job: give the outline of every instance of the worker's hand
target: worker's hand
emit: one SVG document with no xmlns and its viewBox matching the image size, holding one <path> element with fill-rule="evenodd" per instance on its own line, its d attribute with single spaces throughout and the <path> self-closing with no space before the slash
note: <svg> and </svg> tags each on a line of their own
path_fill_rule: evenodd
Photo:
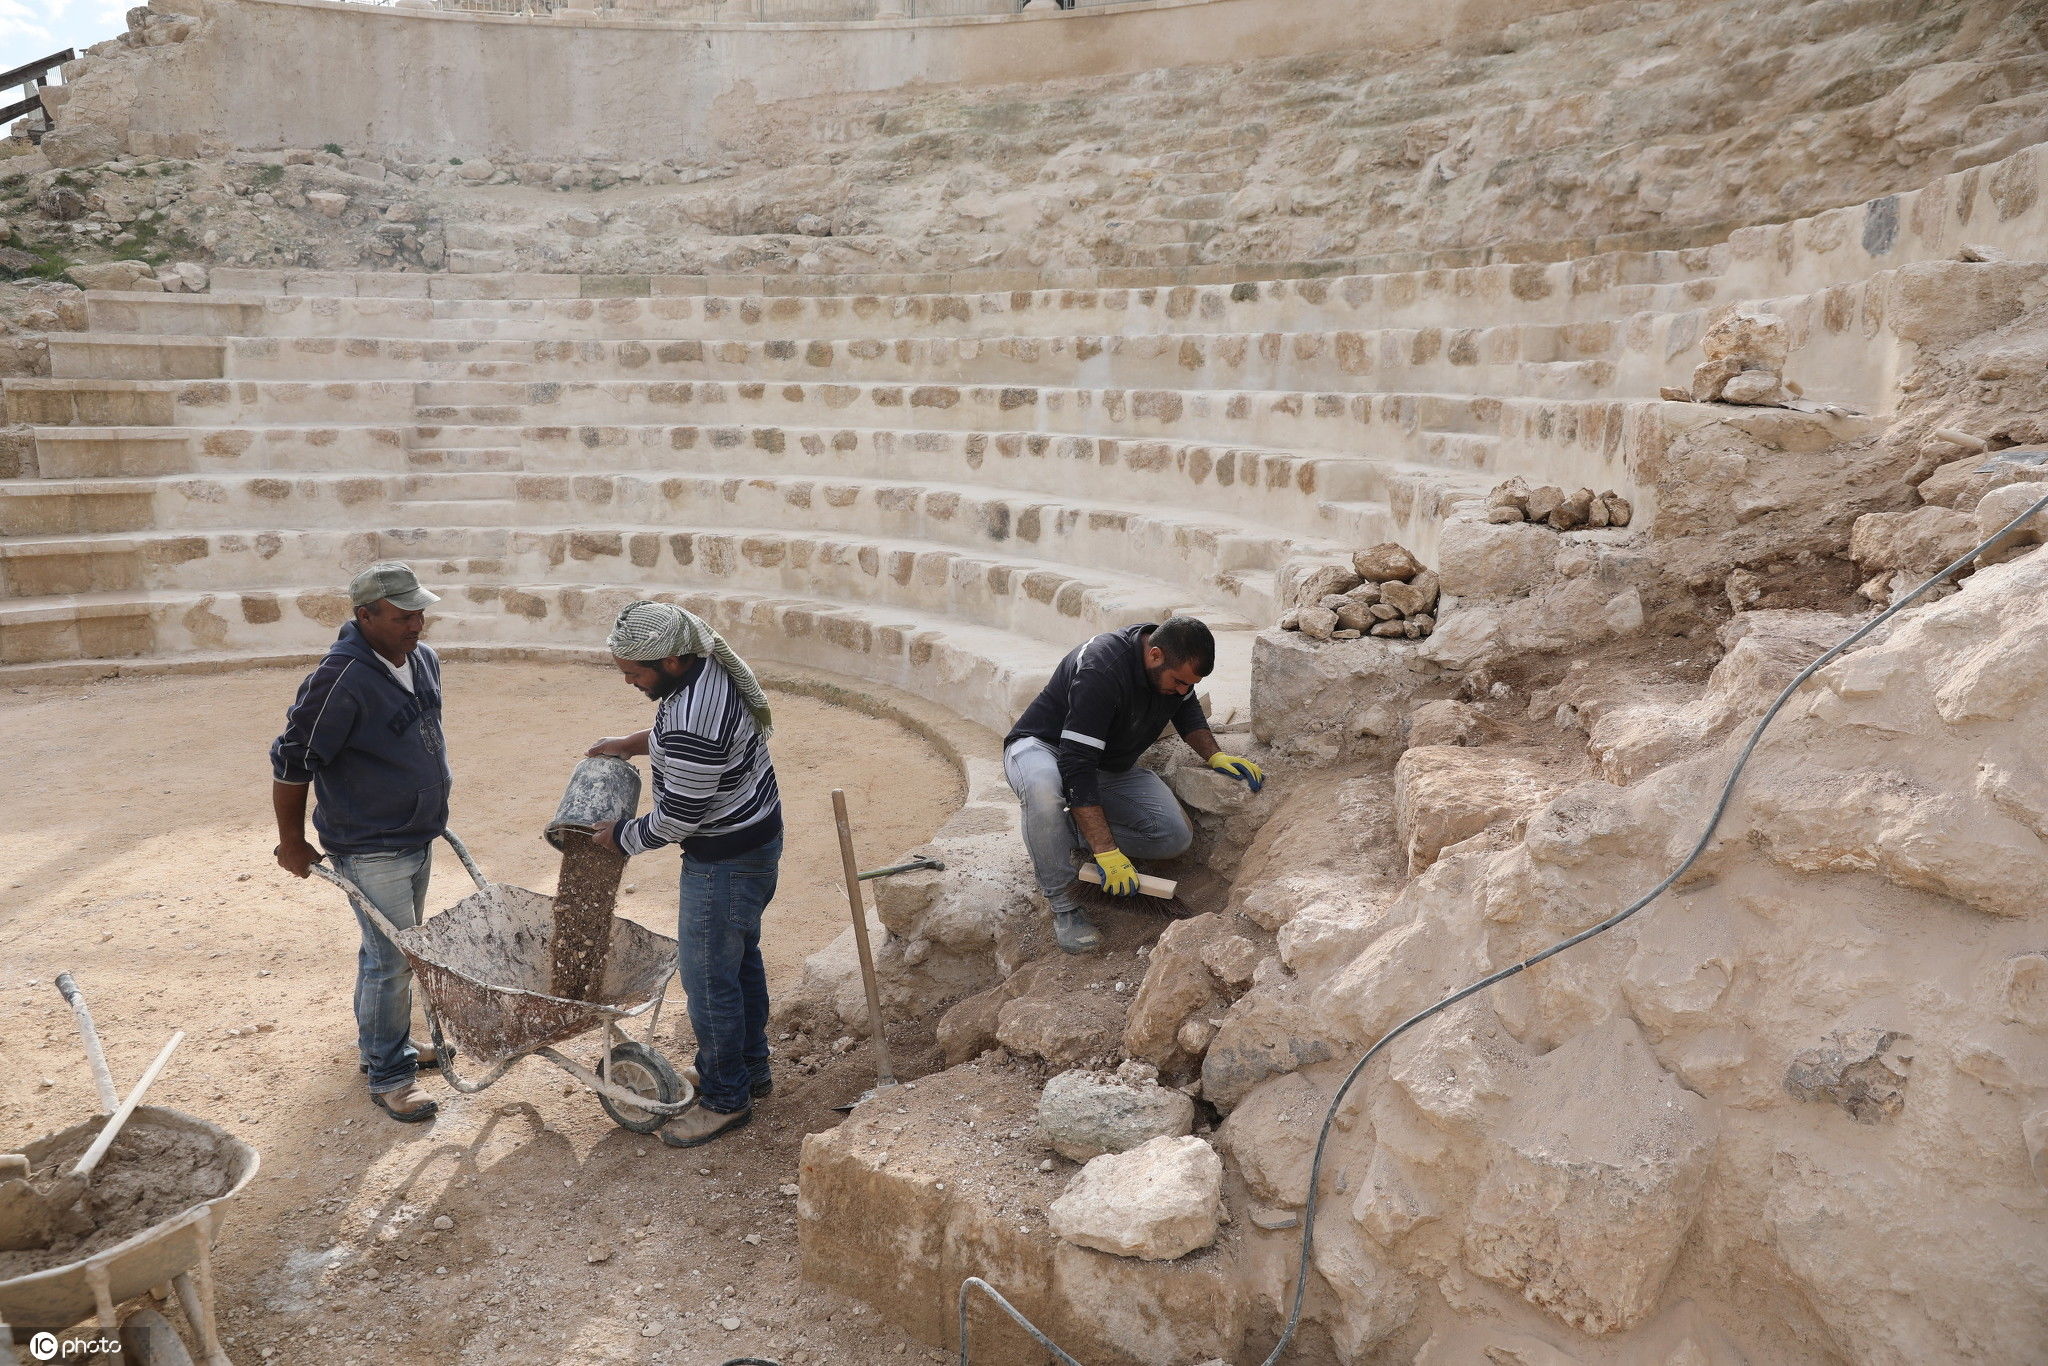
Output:
<svg viewBox="0 0 2048 1366">
<path fill-rule="evenodd" d="M 1093 857 L 1102 875 L 1102 889 L 1106 894 L 1119 897 L 1133 895 L 1139 890 L 1138 875 L 1129 858 L 1117 849 L 1095 853 Z"/>
<path fill-rule="evenodd" d="M 1262 789 L 1264 777 L 1261 767 L 1251 761 L 1221 752 L 1216 752 L 1207 761 L 1209 767 L 1225 775 L 1245 782 L 1254 794 Z"/>
<path fill-rule="evenodd" d="M 627 736 L 623 737 L 607 737 L 592 745 L 586 752 L 585 757 L 611 756 L 625 758 L 630 758 L 644 751 L 637 748 L 634 743 L 636 737 Z"/>
<path fill-rule="evenodd" d="M 614 853 L 624 854 L 618 840 L 618 830 L 622 821 L 597 825 L 592 831 L 591 842 L 598 847 Z"/>
<path fill-rule="evenodd" d="M 280 843 L 273 852 L 279 866 L 301 880 L 309 876 L 311 866 L 322 861 L 322 853 L 302 838 L 292 843 Z"/>
</svg>

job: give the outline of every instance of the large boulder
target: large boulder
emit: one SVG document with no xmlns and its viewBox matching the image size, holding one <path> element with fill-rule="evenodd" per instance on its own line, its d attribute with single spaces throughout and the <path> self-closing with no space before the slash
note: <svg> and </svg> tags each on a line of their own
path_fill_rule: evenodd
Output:
<svg viewBox="0 0 2048 1366">
<path fill-rule="evenodd" d="M 1220 1223 L 1222 1163 L 1215 1151 L 1201 1138 L 1161 1136 L 1123 1154 L 1106 1154 L 1089 1161 L 1047 1209 L 1048 1222 L 1055 1235 L 1077 1245 L 1120 1256 L 1169 1261 L 1213 1243 Z"/>
<path fill-rule="evenodd" d="M 1412 747 L 1403 753 L 1396 766 L 1395 796 L 1397 833 L 1406 851 L 1411 873 L 1428 868 L 1446 847 L 1525 817 L 1553 795 L 1558 787 L 1534 758 L 1497 747 L 1477 749 L 1451 745 Z"/>
<path fill-rule="evenodd" d="M 1083 1070 L 1070 1070 L 1050 1078 L 1041 1094 L 1036 1114 L 1039 1132 L 1061 1156 L 1083 1163 L 1106 1153 L 1123 1153 L 1157 1137 L 1179 1137 L 1191 1132 L 1194 1119 L 1193 1101 L 1182 1092 L 1160 1086 L 1157 1081 L 1118 1074 L 1107 1076 Z"/>
<path fill-rule="evenodd" d="M 1529 522 L 1498 524 L 1466 518 L 1452 518 L 1444 523 L 1439 535 L 1438 570 L 1441 593 L 1456 597 L 1514 598 L 1548 583 L 1560 543 L 1556 533 Z"/>
<path fill-rule="evenodd" d="M 1289 756 L 1320 763 L 1333 762 L 1397 735 L 1416 694 L 1437 677 L 1437 667 L 1420 657 L 1413 643 L 1374 638 L 1325 643 L 1310 640 L 1295 632 L 1268 631 L 1255 638 L 1252 663 L 1252 727 L 1255 738 Z"/>
<path fill-rule="evenodd" d="M 1681 1086 L 1659 1066 L 1632 1020 L 1616 1017 L 1559 1047 L 1528 1067 L 1515 1110 L 1489 1146 L 1489 1167 L 1476 1193 L 1463 1242 L 1468 1267 L 1479 1275 L 1505 1285 L 1569 1325 L 1595 1335 L 1631 1328 L 1650 1313 L 1691 1226 L 1717 1138 L 1718 1122 L 1709 1104 Z"/>
<path fill-rule="evenodd" d="M 1300 1208 L 1306 1201 L 1314 1145 L 1330 1096 L 1299 1073 L 1289 1073 L 1257 1087 L 1229 1116 L 1218 1131 L 1217 1143 L 1231 1158 L 1254 1196 L 1270 1206 Z"/>
</svg>

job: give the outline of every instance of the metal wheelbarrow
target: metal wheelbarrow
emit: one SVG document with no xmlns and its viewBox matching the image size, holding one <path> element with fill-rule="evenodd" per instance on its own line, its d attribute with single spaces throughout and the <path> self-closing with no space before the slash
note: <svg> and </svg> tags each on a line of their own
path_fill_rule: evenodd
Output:
<svg viewBox="0 0 2048 1366">
<path fill-rule="evenodd" d="M 351 880 L 318 863 L 310 871 L 341 888 L 410 962 L 445 1080 L 460 1093 L 475 1094 L 495 1083 L 522 1058 L 535 1055 L 555 1064 L 593 1092 L 614 1122 L 631 1131 L 651 1134 L 694 1101 L 694 1088 L 652 1047 L 660 1011 L 676 960 L 676 941 L 614 915 L 603 977 L 588 999 L 573 1000 L 549 995 L 555 899 L 515 886 L 487 881 L 463 843 L 451 832 L 443 834 L 475 885 L 475 892 L 414 928 L 396 928 Z M 596 1073 L 570 1059 L 553 1047 L 603 1025 L 606 1045 Z M 648 1018 L 643 1041 L 629 1039 L 620 1024 L 644 1013 Z M 465 1079 L 456 1063 L 466 1055 L 483 1071 Z"/>
</svg>

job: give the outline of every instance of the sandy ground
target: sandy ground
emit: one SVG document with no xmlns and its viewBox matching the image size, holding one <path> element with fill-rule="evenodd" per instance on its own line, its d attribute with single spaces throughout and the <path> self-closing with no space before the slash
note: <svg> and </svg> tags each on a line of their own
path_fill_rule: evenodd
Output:
<svg viewBox="0 0 2048 1366">
<path fill-rule="evenodd" d="M 661 1362 L 697 1366 L 751 1353 L 789 1363 L 858 1362 L 928 1355 L 855 1303 L 797 1279 L 792 1193 L 801 1136 L 838 1120 L 827 1105 L 859 1080 L 797 1077 L 778 1066 L 778 1090 L 741 1135 L 686 1153 L 613 1126 L 592 1097 L 543 1062 L 526 1062 L 490 1090 L 467 1098 L 430 1079 L 443 1110 L 434 1124 L 402 1127 L 369 1108 L 356 1071 L 350 1003 L 356 930 L 337 892 L 321 882 L 296 882 L 274 865 L 266 753 L 300 671 L 254 670 L 237 674 L 20 688 L 0 693 L 0 974 L 0 1147 L 12 1147 L 90 1114 L 92 1084 L 53 976 L 68 967 L 89 994 L 117 1078 L 131 1082 L 174 1027 L 191 1034 L 150 1098 L 219 1123 L 261 1150 L 263 1174 L 234 1206 L 217 1262 L 230 1352 L 240 1362 Z M 792 981 L 804 956 L 834 938 L 848 917 L 828 799 L 831 786 L 846 788 L 863 866 L 876 866 L 927 837 L 961 799 L 959 778 L 942 756 L 902 727 L 803 697 L 777 693 L 776 761 L 791 821 L 780 890 L 764 927 L 771 988 Z M 454 663 L 447 667 L 449 741 L 457 778 L 452 822 L 492 878 L 551 891 L 559 858 L 538 836 L 576 759 L 591 741 L 646 725 L 651 705 L 599 666 Z M 673 935 L 676 855 L 662 852 L 629 866 L 620 912 Z M 675 988 L 659 1046 L 680 1067 L 693 1048 Z M 430 908 L 452 903 L 464 884 L 452 857 L 437 862 Z M 566 1049 L 591 1063 L 593 1044 Z"/>
</svg>

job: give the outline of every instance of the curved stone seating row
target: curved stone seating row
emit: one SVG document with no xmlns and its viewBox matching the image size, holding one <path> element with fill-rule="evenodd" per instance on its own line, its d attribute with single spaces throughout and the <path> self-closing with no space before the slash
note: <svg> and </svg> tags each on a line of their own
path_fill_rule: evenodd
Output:
<svg viewBox="0 0 2048 1366">
<path fill-rule="evenodd" d="M 2048 234 L 2048 150 L 2037 145 L 1992 163 L 1946 175 L 1916 190 L 1779 223 L 1737 229 L 1717 244 L 1657 251 L 1613 250 L 1546 262 L 1467 264 L 1472 252 L 1440 253 L 1407 267 L 1366 272 L 1354 261 L 1324 272 L 1307 263 L 1290 276 L 1175 284 L 1175 272 L 1091 271 L 1056 289 L 1015 271 L 879 277 L 581 277 L 570 275 L 448 275 L 220 269 L 211 296 L 97 295 L 88 302 L 94 329 L 169 334 L 537 337 L 542 339 L 727 337 L 749 339 L 926 335 L 1094 335 L 1185 330 L 1287 332 L 1376 327 L 1462 327 L 1610 319 L 1641 312 L 1673 313 L 1733 301 L 1812 293 L 1916 261 L 1947 259 L 1966 244 L 1985 244 L 2027 257 Z"/>
<path fill-rule="evenodd" d="M 1198 535 L 1204 527 L 1229 526 L 1248 538 L 1355 546 L 1396 537 L 1427 519 L 1446 497 L 1483 492 L 1491 476 L 1365 458 L 1171 440 L 1134 440 L 1035 433 L 732 425 L 388 427 L 40 428 L 36 444 L 45 478 L 0 485 L 0 501 L 23 534 L 155 525 L 160 498 L 242 499 L 188 475 L 244 478 L 248 504 L 274 523 L 307 476 L 338 475 L 330 495 L 309 484 L 303 492 L 364 510 L 392 494 L 377 478 L 409 470 L 440 473 L 573 472 L 581 480 L 645 474 L 670 479 L 817 481 L 839 485 L 898 482 L 957 491 L 964 498 L 1007 503 L 1016 527 L 1049 498 L 1062 507 L 1145 508 L 1148 519 Z"/>
<path fill-rule="evenodd" d="M 1178 440 L 1198 431 L 1210 442 L 1328 455 L 1371 455 L 1357 463 L 1391 469 L 1412 465 L 1468 472 L 1490 470 L 1504 442 L 1515 451 L 1515 471 L 1543 481 L 1630 488 L 1627 451 L 1661 430 L 1660 404 L 1582 400 L 1522 400 L 1452 395 L 1077 389 L 1038 387 L 688 381 L 590 381 L 525 383 L 482 381 L 108 381 L 26 380 L 9 386 L 9 407 L 16 420 L 48 425 L 233 427 L 362 423 L 384 426 L 411 417 L 417 426 L 505 429 L 502 436 L 473 431 L 460 445 L 502 445 L 514 430 L 531 426 L 770 425 L 825 417 L 853 427 L 981 432 L 1026 429 L 1040 433 L 1135 440 Z"/>
<path fill-rule="evenodd" d="M 345 581 L 362 563 L 382 555 L 406 557 L 442 584 L 521 582 L 659 586 L 681 584 L 731 591 L 794 595 L 861 606 L 951 616 L 1054 646 L 1135 622 L 1160 619 L 1186 604 L 1159 581 L 1014 556 L 995 556 L 927 542 L 792 533 L 770 528 L 653 530 L 635 527 L 511 528 L 490 526 L 398 527 L 380 529 L 147 533 L 124 533 L 81 540 L 20 540 L 0 546 L 0 629 L 14 611 L 66 596 L 293 589 Z"/>
<path fill-rule="evenodd" d="M 1271 526 L 1219 518 L 1202 522 L 1168 509 L 1152 512 L 1112 504 L 1007 495 L 974 486 L 781 476 L 599 474 L 586 472 L 405 475 L 324 474 L 45 481 L 0 490 L 0 555 L 18 568 L 7 584 L 16 594 L 88 591 L 85 586 L 48 580 L 23 588 L 22 561 L 47 555 L 76 556 L 92 537 L 105 537 L 108 554 L 127 553 L 114 537 L 146 531 L 174 540 L 198 534 L 249 536 L 288 517 L 296 533 L 360 527 L 368 517 L 392 524 L 438 528 L 612 528 L 669 535 L 695 530 L 772 527 L 783 533 L 880 537 L 927 542 L 973 552 L 1013 554 L 1147 580 L 1189 601 L 1225 602 L 1255 621 L 1270 619 L 1281 609 L 1270 593 L 1274 574 L 1291 556 L 1338 557 L 1343 545 L 1281 536 Z"/>
<path fill-rule="evenodd" d="M 600 647 L 619 608 L 636 597 L 652 597 L 681 603 L 706 618 L 745 655 L 889 684 L 997 731 L 1005 730 L 1048 675 L 1064 649 L 955 618 L 889 607 L 866 608 L 807 596 L 680 590 L 671 579 L 636 587 L 601 584 L 471 583 L 446 596 L 433 612 L 429 640 L 469 647 Z M 300 659 L 324 650 L 349 612 L 346 596 L 326 584 L 315 588 L 78 597 L 32 604 L 0 603 L 0 666 L 32 664 L 40 675 L 63 675 L 67 660 L 92 677 L 128 660 L 149 660 L 153 666 L 211 669 L 227 662 Z M 1212 715 L 1225 719 L 1243 702 L 1211 692 Z M 1249 665 L 1233 659 L 1231 670 L 1242 677 Z"/>
<path fill-rule="evenodd" d="M 1619 377 L 1626 392 L 1656 391 L 1698 330 L 1697 315 L 1643 315 L 1655 320 L 1621 343 L 1616 324 L 1520 325 L 1482 329 L 1386 329 L 1374 332 L 1197 333 L 1112 336 L 750 341 L 434 341 L 376 338 L 204 338 L 71 334 L 50 340 L 52 375 L 57 378 L 322 380 L 457 379 L 530 382 L 617 379 L 800 381 L 937 384 L 1083 384 L 1100 387 L 1183 387 L 1209 389 L 1322 389 L 1524 393 L 1534 396 L 1585 397 L 1611 392 Z M 1619 376 L 1617 360 L 1637 360 L 1633 375 Z M 1653 369 L 1650 353 L 1668 362 Z M 1673 337 L 1674 324 L 1691 336 Z"/>
</svg>

